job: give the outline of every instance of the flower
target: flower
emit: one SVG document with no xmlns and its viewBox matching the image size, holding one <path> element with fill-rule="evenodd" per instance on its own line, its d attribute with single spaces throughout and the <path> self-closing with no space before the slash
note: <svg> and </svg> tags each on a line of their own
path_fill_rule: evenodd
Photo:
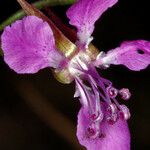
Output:
<svg viewBox="0 0 150 150">
<path fill-rule="evenodd" d="M 35 73 L 41 69 L 48 67 L 54 68 L 58 71 L 65 69 L 68 71 L 70 78 L 73 78 L 76 84 L 76 89 L 74 97 L 79 97 L 79 100 L 82 106 L 79 112 L 78 117 L 77 135 L 79 142 L 89 150 L 129 150 L 130 148 L 130 133 L 127 125 L 127 121 L 130 117 L 130 111 L 125 105 L 121 104 L 117 101 L 117 96 L 118 96 L 127 101 L 131 95 L 127 88 L 117 89 L 113 86 L 112 82 L 102 77 L 97 71 L 95 67 L 102 68 L 108 68 L 111 64 L 116 65 L 123 65 L 130 69 L 130 70 L 137 71 L 144 69 L 150 64 L 150 41 L 140 40 L 123 42 L 120 47 L 114 49 L 107 52 L 108 53 L 100 52 L 94 60 L 92 56 L 92 51 L 89 50 L 89 45 L 93 38 L 91 35 L 94 29 L 94 24 L 106 10 L 116 4 L 118 0 L 79 0 L 71 6 L 67 12 L 67 16 L 70 20 L 70 24 L 77 28 L 77 35 L 78 39 L 76 43 L 76 53 L 70 57 L 66 57 L 56 48 L 53 32 L 47 22 L 45 22 L 41 19 L 35 16 L 29 16 L 17 21 L 10 26 L 6 27 L 2 35 L 2 47 L 4 54 L 4 59 L 11 69 L 12 69 L 18 73 Z"/>
</svg>

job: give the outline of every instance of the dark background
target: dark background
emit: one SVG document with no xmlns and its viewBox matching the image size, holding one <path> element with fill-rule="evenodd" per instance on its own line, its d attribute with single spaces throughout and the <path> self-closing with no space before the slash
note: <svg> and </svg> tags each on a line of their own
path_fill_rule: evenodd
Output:
<svg viewBox="0 0 150 150">
<path fill-rule="evenodd" d="M 59 150 L 57 149 L 66 150 L 72 150 L 79 149 L 68 140 L 63 137 L 59 132 L 56 132 L 55 125 L 51 126 L 48 122 L 55 122 L 59 129 L 65 132 L 69 135 L 67 130 L 64 127 L 64 122 L 57 124 L 58 117 L 52 117 L 46 116 L 45 120 L 40 113 L 47 108 L 35 102 L 35 104 L 28 102 L 26 97 L 27 93 L 32 93 L 33 87 L 45 99 L 41 102 L 48 104 L 46 106 L 52 106 L 61 113 L 60 119 L 64 116 L 68 118 L 75 126 L 77 117 L 76 116 L 79 109 L 80 108 L 79 101 L 73 99 L 74 89 L 74 82 L 70 85 L 63 85 L 55 80 L 50 69 L 45 69 L 40 71 L 36 74 L 30 75 L 19 75 L 9 69 L 7 65 L 3 62 L 3 58 L 0 56 L 0 131 L 0 150 Z M 101 50 L 106 51 L 119 45 L 122 41 L 126 40 L 143 39 L 150 40 L 150 25 L 149 21 L 150 15 L 150 9 L 148 4 L 148 0 L 119 0 L 118 4 L 104 14 L 100 20 L 96 24 L 96 28 L 94 32 L 94 39 L 93 43 Z M 125 102 L 130 109 L 132 116 L 129 121 L 129 125 L 131 130 L 132 142 L 132 150 L 150 149 L 150 87 L 149 89 L 150 81 L 149 77 L 150 75 L 150 67 L 140 72 L 133 72 L 121 66 L 113 66 L 106 71 L 102 71 L 103 76 L 113 81 L 114 85 L 119 88 L 124 87 L 128 87 L 132 93 L 131 101 Z M 8 16 L 19 9 L 20 7 L 15 0 L 0 0 L 0 22 L 4 21 Z M 60 7 L 54 7 L 53 10 L 61 17 L 64 22 L 67 22 L 65 15 L 65 11 L 69 6 L 62 6 Z M 40 114 L 35 108 L 34 105 L 39 105 Z"/>
</svg>

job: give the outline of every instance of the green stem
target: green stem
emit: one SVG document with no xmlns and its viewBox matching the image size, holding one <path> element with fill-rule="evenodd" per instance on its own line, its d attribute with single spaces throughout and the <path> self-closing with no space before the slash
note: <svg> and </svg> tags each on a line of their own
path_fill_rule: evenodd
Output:
<svg viewBox="0 0 150 150">
<path fill-rule="evenodd" d="M 64 5 L 68 5 L 73 3 L 76 1 L 74 0 L 42 0 L 44 1 L 39 1 L 32 4 L 36 7 L 36 8 L 41 9 L 48 6 Z M 20 10 L 18 11 L 12 15 L 6 20 L 0 24 L 0 31 L 2 31 L 6 26 L 11 24 L 13 22 L 23 17 L 25 14 L 23 10 Z"/>
</svg>

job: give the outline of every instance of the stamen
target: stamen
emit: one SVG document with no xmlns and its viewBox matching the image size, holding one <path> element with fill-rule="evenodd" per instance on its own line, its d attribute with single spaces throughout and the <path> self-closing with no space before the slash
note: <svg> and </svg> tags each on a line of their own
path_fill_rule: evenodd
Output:
<svg viewBox="0 0 150 150">
<path fill-rule="evenodd" d="M 95 139 L 96 138 L 100 135 L 99 124 L 93 123 L 95 124 L 91 124 L 87 129 L 87 137 L 92 138 L 90 139 Z"/>
<path fill-rule="evenodd" d="M 114 98 L 112 99 L 116 106 L 120 109 L 120 105 L 118 101 L 116 101 L 118 100 Z"/>
<path fill-rule="evenodd" d="M 115 104 L 111 103 L 108 108 L 108 111 L 112 114 L 117 112 L 117 108 Z"/>
<path fill-rule="evenodd" d="M 119 89 L 119 93 L 122 97 L 122 99 L 127 100 L 131 97 L 131 94 L 129 90 L 130 89 L 124 88 L 120 90 Z"/>
<path fill-rule="evenodd" d="M 96 131 L 95 132 L 94 128 L 88 127 L 87 132 L 88 130 L 88 134 L 91 138 L 91 136 L 95 135 Z"/>
<path fill-rule="evenodd" d="M 98 83 L 99 89 L 100 87 L 104 94 L 102 94 L 102 92 L 99 92 L 100 97 L 102 97 L 102 98 L 105 102 L 110 103 L 111 102 L 109 97 L 106 91 L 106 89 L 104 83 L 100 80 L 98 80 Z"/>
<path fill-rule="evenodd" d="M 129 109 L 124 105 L 120 105 L 120 108 L 119 117 L 124 120 L 128 120 L 129 119 L 131 115 Z"/>
<path fill-rule="evenodd" d="M 91 121 L 93 122 L 97 122 L 97 121 L 101 122 L 103 119 L 103 113 L 101 112 L 102 113 L 98 112 L 93 114 L 90 116 Z"/>
<path fill-rule="evenodd" d="M 109 97 L 106 91 L 105 83 L 107 85 L 111 85 L 111 82 L 108 80 L 101 77 L 97 72 L 95 68 L 90 68 L 93 70 L 90 70 L 94 80 L 95 80 L 95 81 L 97 85 L 102 91 L 103 92 L 99 92 L 100 97 L 106 102 L 109 103 L 111 102 Z"/>
<path fill-rule="evenodd" d="M 94 97 L 95 101 L 95 109 L 97 112 L 101 112 L 100 100 L 99 93 L 97 85 L 95 81 L 92 77 L 91 75 L 87 76 L 89 77 L 89 83 L 91 84 L 92 88 L 95 98 Z"/>
<path fill-rule="evenodd" d="M 81 100 L 84 100 L 84 102 L 81 101 L 82 104 L 85 104 L 86 103 L 89 108 L 90 113 L 92 114 L 94 111 L 92 106 L 91 95 L 89 95 L 89 91 L 87 89 L 85 85 L 84 86 L 81 80 L 79 80 L 81 79 L 76 77 L 76 83 L 80 91 Z"/>
<path fill-rule="evenodd" d="M 119 116 L 115 113 L 116 114 L 113 114 L 109 117 L 107 117 L 107 122 L 112 125 L 117 121 L 118 117 Z"/>
<path fill-rule="evenodd" d="M 111 103 L 108 108 L 107 110 L 108 114 L 107 121 L 109 124 L 113 124 L 117 121 L 118 117 L 117 113 L 118 109 L 117 111 L 117 106 L 115 104 Z"/>
<path fill-rule="evenodd" d="M 107 90 L 108 95 L 112 98 L 115 98 L 118 94 L 118 90 L 115 88 L 111 86 L 108 86 L 106 90 Z"/>
</svg>

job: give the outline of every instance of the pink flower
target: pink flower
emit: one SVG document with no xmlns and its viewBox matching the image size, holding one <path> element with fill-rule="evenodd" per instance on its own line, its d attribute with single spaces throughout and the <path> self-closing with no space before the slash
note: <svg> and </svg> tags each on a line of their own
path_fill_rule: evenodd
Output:
<svg viewBox="0 0 150 150">
<path fill-rule="evenodd" d="M 11 69 L 12 69 L 18 73 L 34 73 L 46 67 L 52 67 L 60 70 L 66 68 L 69 72 L 70 76 L 75 80 L 76 86 L 76 91 L 74 97 L 78 97 L 82 106 L 79 112 L 78 117 L 77 136 L 81 145 L 85 146 L 89 150 L 130 150 L 130 135 L 126 120 L 130 118 L 130 114 L 129 110 L 126 106 L 119 103 L 116 98 L 119 96 L 125 100 L 129 99 L 131 95 L 128 88 L 116 89 L 110 81 L 102 77 L 96 71 L 95 67 L 106 68 L 112 64 L 115 65 L 124 65 L 131 70 L 138 71 L 147 67 L 150 63 L 150 42 L 143 40 L 124 42 L 118 48 L 111 50 L 106 53 L 102 52 L 93 60 L 88 53 L 89 45 L 93 38 L 91 35 L 94 29 L 94 24 L 107 9 L 117 3 L 118 0 L 78 0 L 75 4 L 71 6 L 67 12 L 67 15 L 70 20 L 70 24 L 75 26 L 77 29 L 77 35 L 78 39 L 76 43 L 78 51 L 71 59 L 66 58 L 56 47 L 53 33 L 49 25 L 41 19 L 34 16 L 29 16 L 17 21 L 10 26 L 6 27 L 2 35 L 2 48 L 4 52 L 4 59 Z"/>
</svg>

